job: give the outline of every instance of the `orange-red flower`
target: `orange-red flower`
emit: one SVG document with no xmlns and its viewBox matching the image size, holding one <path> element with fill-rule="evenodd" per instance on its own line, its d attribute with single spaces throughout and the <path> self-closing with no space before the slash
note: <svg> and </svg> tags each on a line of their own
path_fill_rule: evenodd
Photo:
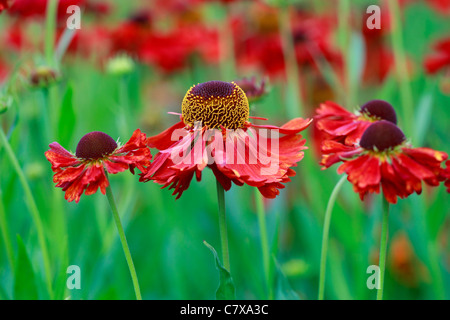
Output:
<svg viewBox="0 0 450 320">
<path fill-rule="evenodd" d="M 425 57 L 424 65 L 426 72 L 430 74 L 434 74 L 447 67 L 450 69 L 450 38 L 445 38 L 436 42 L 433 46 L 434 52 Z"/>
<path fill-rule="evenodd" d="M 116 141 L 108 135 L 102 132 L 97 131 L 91 132 L 82 137 L 77 146 L 75 154 L 68 151 L 56 142 L 50 143 L 50 150 L 46 151 L 45 155 L 52 165 L 52 169 L 55 173 L 53 179 L 56 184 L 56 187 L 60 187 L 65 193 L 65 199 L 70 202 L 74 200 L 78 203 L 84 191 L 87 196 L 96 193 L 99 187 L 104 195 L 109 184 L 106 173 L 115 174 L 129 169 L 134 175 L 134 169 L 138 168 L 141 172 L 145 172 L 150 163 L 152 157 L 149 149 L 146 145 L 146 135 L 137 129 L 133 134 L 129 141 L 122 146 L 118 145 Z"/>
<path fill-rule="evenodd" d="M 395 111 L 389 103 L 383 100 L 371 100 L 363 105 L 357 112 L 353 113 L 347 110 L 336 103 L 329 101 L 322 103 L 316 111 L 315 121 L 317 129 L 322 132 L 322 140 L 333 140 L 351 146 L 359 142 L 363 133 L 369 125 L 378 120 L 387 120 L 395 124 L 397 123 L 397 119 Z"/>
<path fill-rule="evenodd" d="M 323 147 L 327 152 L 323 160 L 324 169 L 338 162 L 342 162 L 338 169 L 338 174 L 347 173 L 347 180 L 353 184 L 354 191 L 358 193 L 362 201 L 367 193 L 379 193 L 381 188 L 387 201 L 394 204 L 397 202 L 397 197 L 404 198 L 415 192 L 420 195 L 422 188 L 422 181 L 431 186 L 438 186 L 443 179 L 441 164 L 449 157 L 446 153 L 427 148 L 412 148 L 406 139 L 402 131 L 393 123 L 385 120 L 381 120 L 370 125 L 366 130 L 361 138 L 359 145 L 347 146 L 329 139 Z"/>
<path fill-rule="evenodd" d="M 148 146 L 159 150 L 147 173 L 142 174 L 140 181 L 152 181 L 174 190 L 173 194 L 179 198 L 189 186 L 193 177 L 200 181 L 203 169 L 209 167 L 225 190 L 230 190 L 233 181 L 238 186 L 245 184 L 257 187 L 263 196 L 273 199 L 296 172 L 292 168 L 304 157 L 305 141 L 298 133 L 308 127 L 312 120 L 299 118 L 294 119 L 280 127 L 265 125 L 256 125 L 249 122 L 249 104 L 244 91 L 234 82 L 211 81 L 192 86 L 183 99 L 181 121 L 159 134 L 147 139 Z"/>
</svg>

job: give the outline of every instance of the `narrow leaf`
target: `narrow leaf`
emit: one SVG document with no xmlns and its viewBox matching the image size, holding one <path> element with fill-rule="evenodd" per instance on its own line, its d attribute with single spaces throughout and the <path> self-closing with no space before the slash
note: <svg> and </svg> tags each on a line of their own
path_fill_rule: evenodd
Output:
<svg viewBox="0 0 450 320">
<path fill-rule="evenodd" d="M 14 294 L 14 300 L 38 300 L 38 292 L 36 284 L 35 275 L 33 268 L 24 244 L 20 236 L 17 235 L 18 248 L 18 252 L 17 259 L 15 266 Z"/>
<path fill-rule="evenodd" d="M 217 270 L 218 268 L 219 274 L 219 286 L 216 292 L 216 300 L 231 300 L 235 299 L 235 287 L 229 271 L 224 268 L 215 249 L 211 245 L 204 241 L 205 246 L 209 248 L 213 254 L 215 259 L 216 265 Z"/>
<path fill-rule="evenodd" d="M 58 130 L 58 138 L 62 145 L 69 145 L 74 131 L 76 120 L 76 115 L 73 106 L 73 89 L 70 83 L 68 85 L 62 101 L 62 105 L 60 111 Z"/>
</svg>

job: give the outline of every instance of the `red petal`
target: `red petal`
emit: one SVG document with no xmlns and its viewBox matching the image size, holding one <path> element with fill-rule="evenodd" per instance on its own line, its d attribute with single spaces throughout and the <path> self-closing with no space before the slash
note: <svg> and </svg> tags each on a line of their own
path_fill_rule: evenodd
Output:
<svg viewBox="0 0 450 320">
<path fill-rule="evenodd" d="M 54 142 L 49 145 L 51 149 L 45 152 L 45 155 L 49 162 L 51 163 L 53 172 L 61 168 L 77 165 L 81 163 L 76 157 L 61 146 L 56 142 Z"/>
<path fill-rule="evenodd" d="M 156 148 L 160 150 L 164 150 L 169 148 L 171 146 L 176 142 L 176 140 L 174 141 L 172 136 L 175 130 L 184 128 L 186 126 L 185 125 L 182 120 L 171 127 L 167 129 L 161 133 L 157 135 L 150 137 L 147 138 L 147 145 L 151 148 Z M 180 137 L 175 137 L 178 138 Z"/>
</svg>

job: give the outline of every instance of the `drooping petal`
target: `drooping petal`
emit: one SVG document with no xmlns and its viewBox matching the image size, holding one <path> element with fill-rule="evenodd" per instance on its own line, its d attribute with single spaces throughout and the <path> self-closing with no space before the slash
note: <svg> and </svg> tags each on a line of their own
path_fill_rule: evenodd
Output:
<svg viewBox="0 0 450 320">
<path fill-rule="evenodd" d="M 52 171 L 56 171 L 61 168 L 78 165 L 82 162 L 78 159 L 72 154 L 56 142 L 54 142 L 49 145 L 50 149 L 44 153 L 46 157 L 51 164 Z"/>
<path fill-rule="evenodd" d="M 150 137 L 147 138 L 147 145 L 151 148 L 156 148 L 159 150 L 163 150 L 167 149 L 180 139 L 182 137 L 178 135 L 174 136 L 174 133 L 179 132 L 183 132 L 181 131 L 176 131 L 182 129 L 186 126 L 185 125 L 182 120 L 171 127 L 167 129 L 161 133 L 157 135 Z"/>
</svg>

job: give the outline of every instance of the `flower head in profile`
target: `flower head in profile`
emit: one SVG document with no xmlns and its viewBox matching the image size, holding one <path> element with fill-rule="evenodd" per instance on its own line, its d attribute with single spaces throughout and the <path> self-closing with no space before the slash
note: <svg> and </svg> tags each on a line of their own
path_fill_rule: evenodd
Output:
<svg viewBox="0 0 450 320">
<path fill-rule="evenodd" d="M 351 146 L 359 142 L 364 132 L 373 122 L 381 120 L 386 120 L 396 124 L 397 120 L 395 111 L 391 104 L 383 100 L 371 100 L 366 103 L 357 111 L 353 113 L 347 110 L 336 103 L 329 101 L 322 103 L 316 111 L 317 115 L 315 117 L 316 128 L 322 133 L 322 140 L 331 140 L 339 142 L 346 145 Z"/>
<path fill-rule="evenodd" d="M 262 195 L 273 199 L 296 172 L 292 168 L 302 159 L 305 141 L 298 133 L 307 128 L 312 120 L 299 118 L 294 119 L 280 127 L 252 124 L 249 120 L 249 103 L 244 91 L 234 82 L 210 81 L 192 86 L 183 98 L 181 121 L 157 135 L 147 139 L 148 146 L 159 150 L 147 172 L 141 175 L 141 181 L 153 181 L 173 190 L 178 199 L 189 186 L 193 177 L 200 181 L 203 169 L 209 167 L 225 190 L 231 189 L 232 182 L 240 186 L 246 184 L 258 188 Z"/>
<path fill-rule="evenodd" d="M 385 120 L 372 123 L 365 131 L 358 145 L 352 146 L 347 146 L 337 142 L 329 140 L 324 147 L 327 153 L 324 157 L 323 164 L 325 169 L 338 162 L 343 162 L 338 168 L 338 174 L 347 173 L 347 180 L 353 184 L 354 191 L 358 193 L 362 201 L 367 193 L 379 193 L 381 188 L 388 203 L 396 204 L 398 198 L 405 198 L 415 192 L 420 195 L 423 181 L 430 186 L 438 186 L 443 179 L 443 170 L 440 165 L 449 157 L 446 153 L 427 148 L 412 148 L 402 131 L 392 122 Z"/>
<path fill-rule="evenodd" d="M 50 143 L 50 150 L 46 151 L 45 155 L 51 164 L 54 172 L 53 182 L 65 192 L 65 199 L 70 202 L 74 200 L 78 203 L 83 192 L 87 195 L 95 194 L 99 188 L 104 195 L 109 184 L 106 173 L 115 174 L 129 169 L 134 174 L 135 167 L 145 173 L 152 157 L 149 149 L 146 145 L 146 135 L 137 129 L 133 134 L 129 141 L 122 146 L 118 144 L 115 140 L 105 133 L 98 131 L 91 132 L 83 136 L 78 143 L 75 154 L 68 151 L 56 142 Z"/>
</svg>

